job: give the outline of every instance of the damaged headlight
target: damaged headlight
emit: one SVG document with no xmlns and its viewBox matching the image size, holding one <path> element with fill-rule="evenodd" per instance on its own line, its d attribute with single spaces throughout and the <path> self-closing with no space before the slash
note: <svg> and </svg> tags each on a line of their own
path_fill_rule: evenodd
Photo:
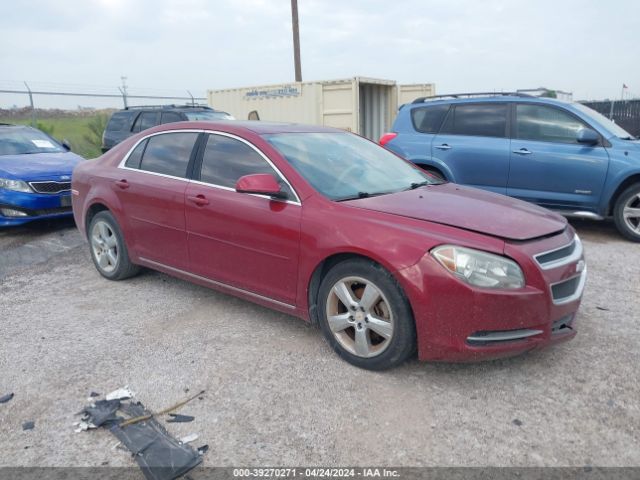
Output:
<svg viewBox="0 0 640 480">
<path fill-rule="evenodd" d="M 444 245 L 431 250 L 431 255 L 443 266 L 462 280 L 474 286 L 499 289 L 515 289 L 524 287 L 525 283 L 523 272 L 517 263 L 504 257 L 468 248 L 449 245 Z"/>
<path fill-rule="evenodd" d="M 21 180 L 6 179 L 0 178 L 0 188 L 20 192 L 29 193 L 33 192 L 27 183 Z"/>
</svg>

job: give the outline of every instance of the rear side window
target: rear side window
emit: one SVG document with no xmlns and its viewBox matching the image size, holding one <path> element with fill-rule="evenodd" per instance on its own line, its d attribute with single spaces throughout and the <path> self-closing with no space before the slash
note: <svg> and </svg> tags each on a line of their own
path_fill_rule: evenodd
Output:
<svg viewBox="0 0 640 480">
<path fill-rule="evenodd" d="M 175 112 L 164 112 L 162 113 L 161 122 L 162 124 L 176 122 L 183 121 L 183 119 L 181 115 Z"/>
<path fill-rule="evenodd" d="M 506 137 L 506 133 L 508 104 L 466 104 L 456 105 L 449 113 L 440 133 L 454 134 L 459 135 L 493 137 Z"/>
<path fill-rule="evenodd" d="M 577 143 L 577 134 L 581 129 L 588 128 L 588 126 L 572 115 L 560 109 L 541 105 L 529 104 L 518 104 L 516 112 L 516 138 L 521 139 L 560 143 Z"/>
<path fill-rule="evenodd" d="M 131 119 L 132 115 L 128 112 L 117 112 L 112 115 L 110 120 L 106 129 L 109 131 L 129 131 L 131 127 Z"/>
<path fill-rule="evenodd" d="M 135 123 L 133 131 L 138 132 L 145 130 L 154 126 L 157 124 L 157 116 L 158 116 L 157 112 L 142 112 L 138 117 Z"/>
<path fill-rule="evenodd" d="M 144 150 L 148 140 L 144 140 L 133 150 L 127 159 L 125 163 L 125 167 L 139 169 Z"/>
<path fill-rule="evenodd" d="M 423 133 L 437 133 L 447 112 L 449 109 L 449 105 L 437 105 L 418 108 L 414 108 L 411 112 L 412 121 L 416 131 Z"/>
<path fill-rule="evenodd" d="M 231 188 L 235 188 L 237 180 L 243 176 L 251 174 L 272 174 L 276 179 L 280 180 L 279 176 L 267 161 L 250 146 L 236 139 L 214 134 L 209 134 L 203 157 L 200 178 L 202 182 Z M 286 183 L 281 182 L 282 189 L 288 193 L 290 198 L 294 196 Z"/>
<path fill-rule="evenodd" d="M 156 135 L 148 139 L 140 165 L 141 170 L 177 177 L 186 177 L 187 169 L 189 162 L 198 134 L 193 132 L 181 132 Z"/>
</svg>

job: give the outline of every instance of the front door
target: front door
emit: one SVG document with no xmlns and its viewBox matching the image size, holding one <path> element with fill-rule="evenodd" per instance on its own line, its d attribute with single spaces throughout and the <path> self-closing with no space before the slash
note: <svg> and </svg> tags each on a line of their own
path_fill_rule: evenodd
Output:
<svg viewBox="0 0 640 480">
<path fill-rule="evenodd" d="M 511 163 L 507 194 L 514 197 L 540 204 L 546 207 L 560 209 L 584 209 L 596 211 L 608 169 L 609 157 L 606 149 L 600 141 L 596 146 L 577 143 L 578 132 L 583 128 L 592 128 L 573 114 L 554 106 L 524 103 L 516 105 L 515 114 L 515 125 L 511 142 Z"/>
<path fill-rule="evenodd" d="M 203 152 L 200 170 L 195 172 L 195 179 L 186 189 L 186 228 L 191 271 L 202 276 L 294 306 L 297 290 L 297 271 L 300 237 L 301 206 L 295 194 L 266 159 L 255 147 L 236 137 L 219 134 L 210 134 Z M 240 177 L 256 173 L 268 173 L 280 180 L 284 190 L 289 193 L 289 200 L 277 200 L 263 196 L 243 194 L 235 191 L 235 184 Z"/>
</svg>

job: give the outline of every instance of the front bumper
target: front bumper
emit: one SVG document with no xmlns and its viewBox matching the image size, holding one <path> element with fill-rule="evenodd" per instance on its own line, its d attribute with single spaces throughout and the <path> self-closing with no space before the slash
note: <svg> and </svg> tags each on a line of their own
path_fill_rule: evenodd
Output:
<svg viewBox="0 0 640 480">
<path fill-rule="evenodd" d="M 20 225 L 34 220 L 52 218 L 57 218 L 72 215 L 71 200 L 71 192 L 64 192 L 57 194 L 46 194 L 17 192 L 0 189 L 0 227 L 5 226 Z"/>
<path fill-rule="evenodd" d="M 516 290 L 492 290 L 473 287 L 455 278 L 434 260 L 430 255 L 426 255 L 416 265 L 397 272 L 413 307 L 418 341 L 418 356 L 422 360 L 463 362 L 485 360 L 511 356 L 570 340 L 576 335 L 575 322 L 586 278 L 586 270 L 581 252 L 569 262 L 556 268 L 544 269 L 537 264 L 534 255 L 570 243 L 574 233 L 567 231 L 560 235 L 527 245 L 507 245 L 504 252 L 519 263 L 523 269 L 528 283 L 524 288 Z M 553 286 L 575 281 L 576 289 L 571 296 L 559 297 L 557 292 L 552 293 Z"/>
</svg>

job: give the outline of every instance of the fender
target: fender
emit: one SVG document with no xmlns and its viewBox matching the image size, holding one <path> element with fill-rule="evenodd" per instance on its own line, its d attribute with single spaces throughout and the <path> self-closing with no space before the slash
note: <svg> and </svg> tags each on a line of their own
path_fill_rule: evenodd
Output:
<svg viewBox="0 0 640 480">
<path fill-rule="evenodd" d="M 603 216 L 609 216 L 611 213 L 614 206 L 613 203 L 614 196 L 619 193 L 620 187 L 633 177 L 638 177 L 638 182 L 640 182 L 640 167 L 633 166 L 635 167 L 613 172 L 610 167 L 609 174 L 613 176 L 607 179 L 603 191 L 598 208 L 599 210 L 599 214 Z M 633 183 L 632 181 L 629 185 Z"/>
</svg>

